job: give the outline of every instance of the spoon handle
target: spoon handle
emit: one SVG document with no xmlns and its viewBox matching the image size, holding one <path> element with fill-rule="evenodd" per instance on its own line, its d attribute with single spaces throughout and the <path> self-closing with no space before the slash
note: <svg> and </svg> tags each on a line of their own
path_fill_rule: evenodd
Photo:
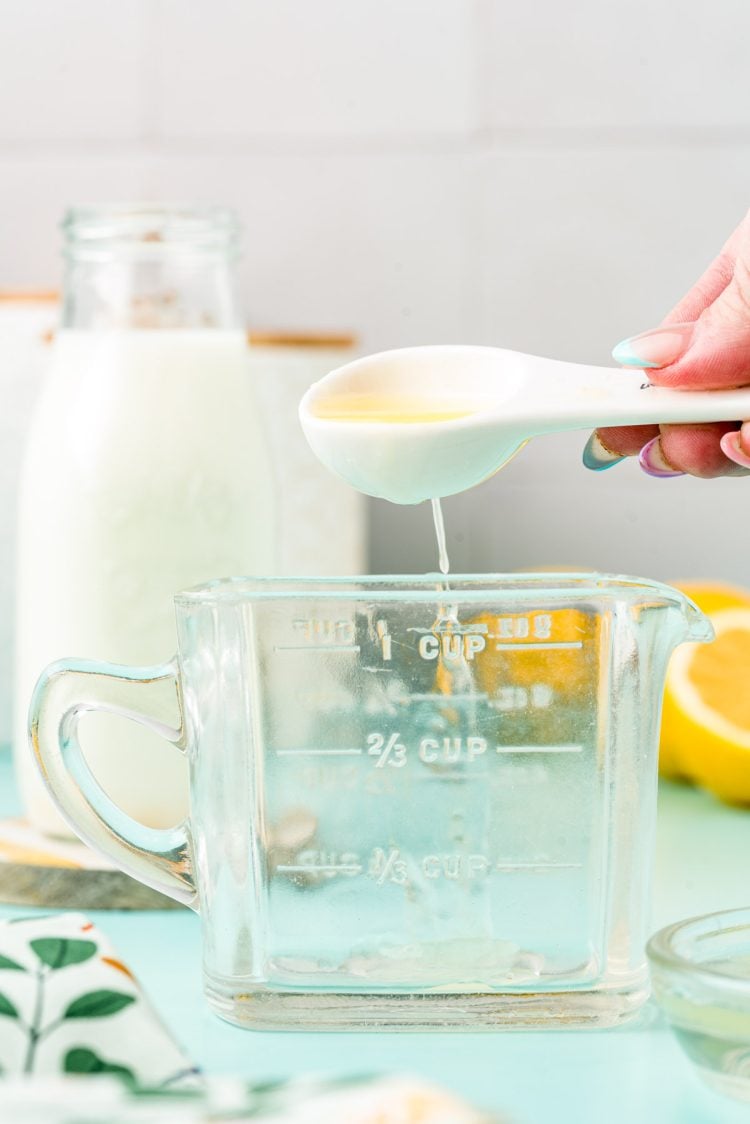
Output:
<svg viewBox="0 0 750 1124">
<path fill-rule="evenodd" d="M 658 423 L 685 423 L 750 420 L 750 386 L 736 389 L 714 390 L 680 390 L 654 386 L 648 382 L 648 372 L 598 367 L 577 368 L 575 394 L 569 394 L 565 410 L 570 428 Z"/>
<path fill-rule="evenodd" d="M 642 394 L 649 408 L 648 415 L 649 419 L 665 423 L 680 423 L 743 420 L 750 420 L 750 387 L 723 390 L 683 391 L 659 387 L 650 386 Z"/>
</svg>

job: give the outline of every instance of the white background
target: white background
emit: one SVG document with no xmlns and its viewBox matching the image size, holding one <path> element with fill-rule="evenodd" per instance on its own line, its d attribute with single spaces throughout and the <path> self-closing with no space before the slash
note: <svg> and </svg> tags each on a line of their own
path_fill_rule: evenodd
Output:
<svg viewBox="0 0 750 1124">
<path fill-rule="evenodd" d="M 576 360 L 606 363 L 616 340 L 655 325 L 710 259 L 750 204 L 750 7 L 746 0 L 362 0 L 126 0 L 0 0 L 0 288 L 58 284 L 59 217 L 70 203 L 138 198 L 216 201 L 237 207 L 245 228 L 243 278 L 249 322 L 258 327 L 354 329 L 367 350 L 414 343 L 478 341 Z M 473 492 L 445 503 L 453 569 L 480 570 L 563 564 L 671 578 L 701 576 L 750 581 L 750 481 L 648 480 L 632 462 L 597 477 L 579 466 L 584 434 L 535 441 L 506 471 Z M 436 566 L 428 512 L 377 505 L 371 511 L 371 564 L 375 570 L 422 570 Z M 4 427 L 20 445 L 28 407 L 24 397 L 7 393 L 10 375 L 0 371 Z M 15 483 L 11 463 L 0 488 L 1 525 L 9 527 Z M 7 584 L 12 550 L 9 533 L 2 536 Z"/>
</svg>

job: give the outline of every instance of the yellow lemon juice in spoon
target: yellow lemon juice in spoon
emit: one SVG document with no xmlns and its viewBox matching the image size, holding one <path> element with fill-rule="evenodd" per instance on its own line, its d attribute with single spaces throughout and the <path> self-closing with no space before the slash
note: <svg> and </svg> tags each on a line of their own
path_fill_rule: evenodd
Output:
<svg viewBox="0 0 750 1124">
<path fill-rule="evenodd" d="M 476 409 L 471 406 L 448 401 L 426 402 L 423 397 L 414 397 L 391 394 L 342 394 L 325 397 L 314 403 L 312 413 L 318 418 L 343 422 L 356 422 L 386 424 L 413 424 L 451 421 L 470 416 Z"/>
</svg>

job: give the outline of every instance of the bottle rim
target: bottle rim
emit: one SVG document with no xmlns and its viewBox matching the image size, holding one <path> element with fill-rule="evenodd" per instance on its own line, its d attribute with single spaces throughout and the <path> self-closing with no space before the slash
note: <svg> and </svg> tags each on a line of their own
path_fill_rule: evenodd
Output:
<svg viewBox="0 0 750 1124">
<path fill-rule="evenodd" d="M 125 254 L 140 257 L 159 257 L 179 251 L 190 253 L 216 253 L 234 255 L 238 252 L 240 229 L 238 218 L 232 209 L 223 206 L 170 203 L 135 202 L 75 206 L 66 211 L 61 224 L 65 243 L 63 254 L 70 258 L 102 259 Z"/>
</svg>

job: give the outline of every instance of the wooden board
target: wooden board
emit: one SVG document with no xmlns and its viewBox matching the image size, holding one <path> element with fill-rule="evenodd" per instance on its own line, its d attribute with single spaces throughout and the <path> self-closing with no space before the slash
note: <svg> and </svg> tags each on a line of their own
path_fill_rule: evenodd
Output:
<svg viewBox="0 0 750 1124">
<path fill-rule="evenodd" d="M 0 901 L 9 904 L 19 904 L 39 907 L 85 909 L 178 909 L 185 908 L 172 899 L 142 884 L 119 870 L 101 856 L 80 842 L 48 837 L 37 831 L 23 818 L 0 819 Z"/>
</svg>

